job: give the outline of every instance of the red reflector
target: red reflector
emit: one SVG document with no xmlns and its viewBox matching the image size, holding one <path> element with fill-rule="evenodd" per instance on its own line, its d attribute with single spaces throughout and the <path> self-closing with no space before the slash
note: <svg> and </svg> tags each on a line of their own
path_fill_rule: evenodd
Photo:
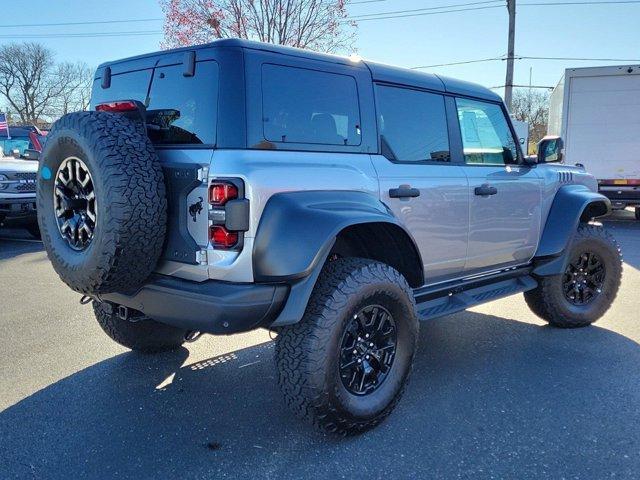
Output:
<svg viewBox="0 0 640 480">
<path fill-rule="evenodd" d="M 209 202 L 214 205 L 220 206 L 224 205 L 227 201 L 238 198 L 238 190 L 236 186 L 232 184 L 226 183 L 212 183 L 209 189 Z"/>
<path fill-rule="evenodd" d="M 134 111 L 138 108 L 135 102 L 131 101 L 120 101 L 118 102 L 113 102 L 103 103 L 96 106 L 96 111 L 115 112 L 121 112 Z"/>
<path fill-rule="evenodd" d="M 236 245 L 238 241 L 238 233 L 229 231 L 223 226 L 210 226 L 210 239 L 214 247 L 230 248 Z"/>
</svg>

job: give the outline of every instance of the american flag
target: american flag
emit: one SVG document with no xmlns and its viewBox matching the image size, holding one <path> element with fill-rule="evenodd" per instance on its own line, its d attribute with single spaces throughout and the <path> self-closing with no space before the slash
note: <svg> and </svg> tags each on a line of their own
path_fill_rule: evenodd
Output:
<svg viewBox="0 0 640 480">
<path fill-rule="evenodd" d="M 9 132 L 8 128 L 8 124 L 6 116 L 6 114 L 2 113 L 0 113 L 0 132 L 4 130 L 7 130 L 7 136 Z"/>
</svg>

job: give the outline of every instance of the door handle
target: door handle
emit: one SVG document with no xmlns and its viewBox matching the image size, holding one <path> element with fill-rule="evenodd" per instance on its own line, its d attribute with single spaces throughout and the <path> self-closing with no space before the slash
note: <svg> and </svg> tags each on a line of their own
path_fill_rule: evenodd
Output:
<svg viewBox="0 0 640 480">
<path fill-rule="evenodd" d="M 489 185 L 490 184 L 484 184 L 478 187 L 475 187 L 475 195 L 482 196 L 488 196 L 497 194 L 497 188 Z"/>
<path fill-rule="evenodd" d="M 401 185 L 397 188 L 389 189 L 389 196 L 392 198 L 403 198 L 418 197 L 420 194 L 420 190 L 416 188 L 411 188 L 410 185 Z"/>
</svg>

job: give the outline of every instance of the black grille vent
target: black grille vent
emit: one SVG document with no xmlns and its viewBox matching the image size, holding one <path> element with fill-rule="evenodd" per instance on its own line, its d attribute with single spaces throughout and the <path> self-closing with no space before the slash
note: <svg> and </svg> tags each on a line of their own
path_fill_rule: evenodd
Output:
<svg viewBox="0 0 640 480">
<path fill-rule="evenodd" d="M 17 172 L 13 174 L 16 179 L 25 180 L 36 180 L 36 173 L 34 172 Z"/>
<path fill-rule="evenodd" d="M 559 183 L 567 184 L 568 183 L 572 183 L 573 181 L 573 172 L 567 171 L 559 171 L 558 174 L 558 179 Z"/>
</svg>

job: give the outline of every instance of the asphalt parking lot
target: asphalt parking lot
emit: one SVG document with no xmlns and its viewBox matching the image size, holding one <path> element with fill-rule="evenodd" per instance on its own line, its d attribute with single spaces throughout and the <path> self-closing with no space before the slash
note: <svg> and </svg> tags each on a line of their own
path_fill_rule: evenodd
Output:
<svg viewBox="0 0 640 480">
<path fill-rule="evenodd" d="M 395 413 L 382 426 L 360 437 L 342 439 L 319 434 L 291 416 L 281 400 L 275 381 L 272 344 L 266 331 L 228 337 L 206 337 L 174 353 L 151 357 L 132 353 L 110 341 L 95 322 L 90 307 L 79 305 L 80 296 L 65 288 L 54 273 L 40 244 L 19 231 L 0 231 L 0 478 L 333 478 L 637 478 L 640 467 L 640 294 L 640 223 L 624 211 L 605 223 L 622 245 L 625 262 L 623 282 L 617 302 L 597 326 L 578 330 L 549 329 L 529 311 L 520 295 L 422 325 L 418 353 L 410 386 Z"/>
</svg>

